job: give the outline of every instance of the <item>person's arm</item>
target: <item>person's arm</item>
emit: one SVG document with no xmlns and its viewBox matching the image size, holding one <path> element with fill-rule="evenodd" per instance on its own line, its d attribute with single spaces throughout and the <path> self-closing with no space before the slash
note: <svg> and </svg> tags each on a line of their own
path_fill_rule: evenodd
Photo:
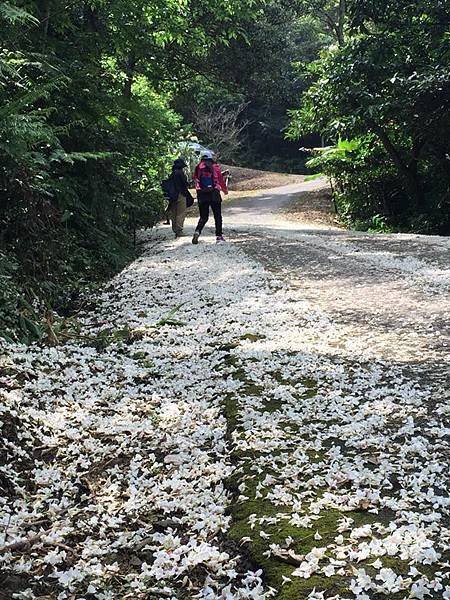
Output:
<svg viewBox="0 0 450 600">
<path fill-rule="evenodd" d="M 183 174 L 184 193 L 186 198 L 188 202 L 188 206 L 190 206 L 193 202 L 193 197 L 189 189 L 189 182 L 186 175 L 184 171 L 183 170 L 182 176 Z"/>
<path fill-rule="evenodd" d="M 195 168 L 193 176 L 193 179 L 196 190 L 199 190 L 200 188 L 199 175 L 199 166 L 198 164 Z"/>
<path fill-rule="evenodd" d="M 224 178 L 221 170 L 220 165 L 217 165 L 217 168 L 216 172 L 219 184 L 221 188 L 225 195 L 229 194 L 228 193 L 228 188 Z"/>
<path fill-rule="evenodd" d="M 181 183 L 183 188 L 183 192 L 186 196 L 191 194 L 190 193 L 188 187 L 188 181 L 186 175 L 184 171 L 183 171 L 180 173 L 181 177 Z"/>
</svg>

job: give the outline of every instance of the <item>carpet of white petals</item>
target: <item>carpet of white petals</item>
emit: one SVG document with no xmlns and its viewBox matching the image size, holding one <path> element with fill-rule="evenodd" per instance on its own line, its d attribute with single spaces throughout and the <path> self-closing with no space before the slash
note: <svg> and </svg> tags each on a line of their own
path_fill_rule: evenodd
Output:
<svg viewBox="0 0 450 600">
<path fill-rule="evenodd" d="M 450 598 L 448 462 L 449 408 L 445 396 L 430 398 L 430 392 L 396 366 L 368 360 L 356 345 L 353 360 L 331 355 L 329 350 L 342 333 L 329 317 L 231 244 L 213 245 L 207 236 L 197 248 L 186 239 L 155 242 L 155 234 L 149 234 L 145 254 L 116 277 L 96 301 L 96 308 L 82 318 L 82 338 L 54 347 L 6 345 L 1 359 L 0 536 L 0 584 L 9 594 L 4 598 L 92 600 L 166 598 L 240 599 L 291 598 L 295 599 Z M 282 576 L 269 579 L 252 554 L 252 534 L 239 540 L 234 522 L 245 514 L 245 527 L 264 543 L 264 559 L 280 566 Z M 98 348 L 92 341 L 102 330 L 130 332 Z M 154 325 L 180 304 L 171 321 Z"/>
</svg>

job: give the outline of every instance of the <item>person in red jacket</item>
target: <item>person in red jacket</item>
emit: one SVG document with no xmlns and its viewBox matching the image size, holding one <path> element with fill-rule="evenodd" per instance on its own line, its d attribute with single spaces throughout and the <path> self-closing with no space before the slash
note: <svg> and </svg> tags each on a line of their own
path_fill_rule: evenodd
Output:
<svg viewBox="0 0 450 600">
<path fill-rule="evenodd" d="M 209 218 L 209 210 L 212 208 L 215 224 L 216 243 L 225 242 L 223 237 L 221 203 L 222 203 L 221 192 L 228 194 L 228 189 L 221 171 L 220 165 L 213 160 L 213 156 L 209 153 L 205 153 L 202 157 L 200 162 L 196 167 L 194 173 L 194 181 L 197 193 L 198 204 L 200 216 L 197 226 L 192 239 L 192 244 L 198 244 L 199 237 L 205 225 Z"/>
</svg>

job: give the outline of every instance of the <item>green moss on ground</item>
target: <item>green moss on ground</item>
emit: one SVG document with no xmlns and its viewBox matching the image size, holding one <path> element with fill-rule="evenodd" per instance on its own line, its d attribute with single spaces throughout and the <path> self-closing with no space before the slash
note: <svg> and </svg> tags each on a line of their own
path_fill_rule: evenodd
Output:
<svg viewBox="0 0 450 600">
<path fill-rule="evenodd" d="M 336 534 L 337 522 L 343 516 L 336 510 L 331 510 L 321 515 L 312 528 L 300 528 L 289 524 L 291 509 L 277 506 L 265 498 L 256 498 L 257 485 L 270 473 L 269 469 L 257 475 L 252 471 L 253 457 L 240 452 L 234 452 L 234 460 L 241 466 L 227 482 L 228 488 L 238 497 L 240 484 L 245 481 L 246 487 L 243 494 L 249 498 L 243 502 L 236 502 L 229 508 L 234 522 L 229 531 L 229 537 L 240 545 L 242 538 L 250 538 L 252 542 L 246 542 L 242 547 L 250 560 L 263 569 L 266 584 L 278 590 L 277 598 L 281 600 L 297 600 L 307 597 L 315 587 L 323 591 L 327 590 L 335 594 L 346 590 L 347 579 L 338 576 L 327 578 L 316 576 L 306 579 L 291 576 L 296 567 L 276 557 L 266 555 L 270 545 L 275 543 L 285 548 L 287 537 L 295 541 L 289 546 L 296 554 L 305 555 L 315 547 L 332 542 Z M 225 361 L 236 369 L 232 376 L 245 384 L 238 393 L 227 396 L 224 402 L 224 413 L 228 424 L 227 429 L 229 433 L 239 430 L 239 402 L 249 396 L 260 396 L 265 390 L 250 380 L 235 357 L 229 356 Z M 249 522 L 250 514 L 257 518 L 272 517 L 284 513 L 285 517 L 275 524 L 256 524 L 252 530 Z M 298 382 L 307 388 L 302 397 L 307 398 L 314 397 L 317 392 L 316 382 L 309 379 L 303 379 Z M 276 399 L 265 399 L 262 410 L 266 412 L 274 412 L 282 409 L 283 401 Z M 280 373 L 269 374 L 280 383 L 289 384 L 293 382 L 283 381 Z M 324 459 L 315 451 L 310 458 L 315 461 Z M 313 538 L 317 530 L 322 537 L 320 544 Z M 270 537 L 261 537 L 262 532 Z M 282 578 L 291 578 L 290 582 Z M 263 494 L 269 490 L 262 489 Z"/>
<path fill-rule="evenodd" d="M 332 544 L 338 534 L 338 523 L 344 516 L 353 519 L 352 529 L 377 522 L 387 525 L 394 518 L 394 514 L 386 509 L 375 514 L 360 510 L 343 513 L 335 509 L 323 510 L 311 528 L 302 528 L 288 524 L 293 508 L 286 506 L 276 506 L 264 496 L 270 489 L 259 486 L 271 472 L 270 466 L 259 473 L 253 468 L 260 453 L 234 451 L 232 458 L 237 467 L 226 483 L 229 490 L 235 495 L 236 501 L 228 508 L 233 521 L 228 535 L 252 563 L 263 570 L 266 585 L 277 589 L 276 600 L 305 600 L 314 588 L 330 597 L 337 594 L 347 597 L 349 593 L 349 583 L 353 575 L 351 567 L 362 568 L 373 577 L 378 571 L 371 565 L 373 559 L 349 565 L 345 575 L 328 577 L 322 574 L 316 574 L 307 579 L 291 576 L 296 566 L 268 552 L 272 543 L 293 550 L 297 556 L 304 556 L 316 547 L 322 547 Z M 235 369 L 231 376 L 243 383 L 240 389 L 225 398 L 223 408 L 228 425 L 227 432 L 229 439 L 240 432 L 239 422 L 240 404 L 250 396 L 262 396 L 261 412 L 274 412 L 283 409 L 283 400 L 270 397 L 270 390 L 263 397 L 264 389 L 249 378 L 239 359 L 231 354 L 224 360 Z M 307 377 L 296 381 L 286 379 L 278 371 L 267 374 L 282 385 L 302 384 L 306 389 L 298 395 L 299 399 L 313 398 L 318 392 L 317 382 Z M 410 569 L 409 563 L 396 557 L 380 557 L 383 567 L 390 568 L 400 575 L 407 576 Z M 327 459 L 326 446 L 338 444 L 346 451 L 340 440 L 329 439 L 323 451 L 306 450 L 310 463 L 319 463 Z M 299 426 L 281 418 L 277 425 L 285 430 L 287 437 L 297 442 Z M 438 567 L 417 565 L 418 570 L 431 580 Z M 259 519 L 281 516 L 281 520 L 274 524 L 264 523 L 260 526 Z M 403 600 L 405 592 L 389 595 L 390 600 Z M 315 498 L 321 498 L 325 489 L 316 489 Z M 386 596 L 374 595 L 372 600 L 383 600 Z M 252 529 L 249 518 L 252 514 L 255 522 Z M 246 496 L 245 500 L 238 502 L 239 495 Z M 244 490 L 238 489 L 244 481 L 246 485 Z M 291 538 L 292 542 L 287 547 L 286 538 Z M 241 339 L 252 339 L 249 333 Z M 327 421 L 324 425 L 330 425 L 335 421 Z M 275 457 L 280 453 L 275 451 L 271 454 Z M 313 419 L 309 423 L 322 423 Z M 258 498 L 258 488 L 263 496 Z M 316 532 L 321 536 L 317 539 Z M 326 565 L 326 560 L 320 564 Z"/>
<path fill-rule="evenodd" d="M 224 399 L 222 406 L 222 410 L 227 422 L 227 436 L 229 437 L 234 430 L 236 430 L 238 421 L 237 420 L 239 412 L 237 402 L 232 394 L 227 394 Z"/>
<path fill-rule="evenodd" d="M 264 400 L 263 411 L 264 412 L 273 413 L 282 408 L 283 404 L 281 400 L 277 399 L 270 399 L 268 400 Z"/>
<path fill-rule="evenodd" d="M 255 342 L 266 338 L 266 336 L 264 335 L 248 333 L 243 335 L 238 339 L 243 340 L 245 340 L 253 342 Z"/>
<path fill-rule="evenodd" d="M 332 543 L 336 534 L 337 524 L 342 515 L 338 510 L 330 510 L 321 515 L 311 528 L 302 528 L 288 524 L 291 512 L 288 507 L 279 507 L 264 498 L 255 498 L 256 489 L 259 482 L 263 480 L 267 473 L 261 473 L 258 477 L 252 476 L 251 465 L 249 461 L 234 479 L 232 488 L 236 489 L 239 484 L 245 480 L 247 487 L 243 494 L 250 497 L 246 501 L 234 504 L 230 511 L 233 518 L 233 524 L 229 531 L 229 537 L 239 544 L 243 537 L 252 539 L 243 546 L 249 558 L 263 570 L 266 584 L 278 590 L 277 598 L 281 600 L 296 600 L 307 597 L 314 588 L 335 593 L 346 592 L 348 579 L 338 576 L 327 578 L 319 575 L 306 579 L 291 576 L 296 567 L 274 556 L 267 557 L 266 553 L 272 543 L 286 548 L 286 539 L 290 537 L 295 541 L 288 547 L 299 555 L 305 555 L 314 548 Z M 262 524 L 256 523 L 253 529 L 249 523 L 249 515 L 255 515 L 257 519 L 265 517 L 273 517 L 280 514 L 287 516 L 275 524 Z M 319 542 L 314 537 L 317 530 L 322 538 Z M 270 536 L 268 539 L 261 537 L 261 532 Z M 283 581 L 283 577 L 291 578 L 290 582 Z"/>
</svg>

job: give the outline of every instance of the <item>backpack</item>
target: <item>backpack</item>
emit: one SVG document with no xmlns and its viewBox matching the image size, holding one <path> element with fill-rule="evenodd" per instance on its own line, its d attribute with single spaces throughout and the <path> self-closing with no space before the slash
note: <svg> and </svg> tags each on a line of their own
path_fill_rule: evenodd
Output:
<svg viewBox="0 0 450 600">
<path fill-rule="evenodd" d="M 165 197 L 169 202 L 174 201 L 178 199 L 178 191 L 176 187 L 175 182 L 171 176 L 161 182 L 161 187 Z"/>
<path fill-rule="evenodd" d="M 204 167 L 200 168 L 198 178 L 201 191 L 214 191 L 214 174 L 212 168 L 211 170 Z"/>
</svg>

